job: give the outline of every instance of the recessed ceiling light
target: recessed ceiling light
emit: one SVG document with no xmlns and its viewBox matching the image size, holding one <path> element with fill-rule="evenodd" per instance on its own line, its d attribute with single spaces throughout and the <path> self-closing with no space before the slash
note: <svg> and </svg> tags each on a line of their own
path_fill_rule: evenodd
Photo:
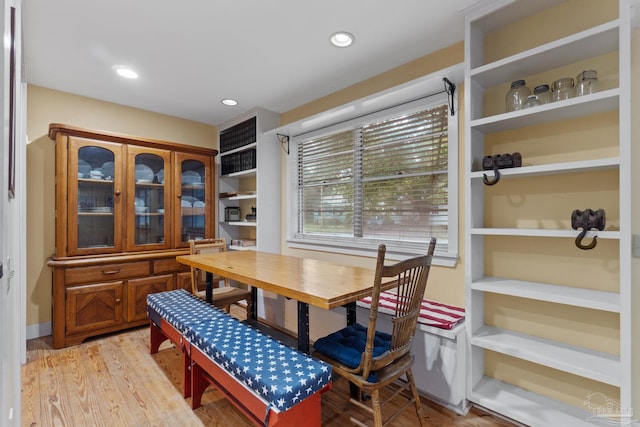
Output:
<svg viewBox="0 0 640 427">
<path fill-rule="evenodd" d="M 330 36 L 330 41 L 334 46 L 339 47 L 347 47 L 351 45 L 354 41 L 354 36 L 349 33 L 344 31 L 340 31 L 335 33 Z"/>
<path fill-rule="evenodd" d="M 238 104 L 238 101 L 235 100 L 230 98 L 226 98 L 228 99 L 223 99 L 221 102 L 225 105 L 230 106 L 234 106 Z"/>
<path fill-rule="evenodd" d="M 129 68 L 125 66 L 119 65 L 117 65 L 113 67 L 117 74 L 125 78 L 131 79 L 135 79 L 138 78 L 138 74 L 136 72 Z"/>
</svg>

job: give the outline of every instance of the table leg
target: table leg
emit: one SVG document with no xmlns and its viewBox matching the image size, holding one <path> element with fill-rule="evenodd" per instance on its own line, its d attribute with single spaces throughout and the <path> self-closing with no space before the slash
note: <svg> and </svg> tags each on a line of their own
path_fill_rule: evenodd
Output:
<svg viewBox="0 0 640 427">
<path fill-rule="evenodd" d="M 213 274 L 209 272 L 206 272 L 206 281 L 205 300 L 209 303 L 213 303 Z"/>
<path fill-rule="evenodd" d="M 355 324 L 357 320 L 356 309 L 356 304 L 357 303 L 353 302 L 345 305 L 345 307 L 347 311 L 347 326 L 349 326 Z"/>
<path fill-rule="evenodd" d="M 254 286 L 251 286 L 251 300 L 249 308 L 248 313 L 250 320 L 257 320 L 258 318 L 258 306 L 257 302 L 258 296 L 258 288 Z"/>
<path fill-rule="evenodd" d="M 307 303 L 299 302 L 298 300 L 298 350 L 303 352 L 309 355 L 309 307 Z"/>
</svg>

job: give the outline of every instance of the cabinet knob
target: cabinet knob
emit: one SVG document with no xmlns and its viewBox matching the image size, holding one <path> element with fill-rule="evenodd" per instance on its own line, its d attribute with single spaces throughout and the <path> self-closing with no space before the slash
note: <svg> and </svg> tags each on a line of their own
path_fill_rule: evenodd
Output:
<svg viewBox="0 0 640 427">
<path fill-rule="evenodd" d="M 102 274 L 105 275 L 112 275 L 116 274 L 120 272 L 120 269 L 117 269 L 113 270 L 101 270 Z"/>
<path fill-rule="evenodd" d="M 116 190 L 115 193 L 116 197 L 117 196 L 121 195 L 121 191 L 120 190 Z"/>
<path fill-rule="evenodd" d="M 178 194 L 177 197 L 177 198 L 181 199 L 179 198 L 182 198 L 182 194 Z"/>
<path fill-rule="evenodd" d="M 120 303 L 121 301 L 120 297 L 119 299 L 118 297 L 115 301 L 116 303 Z"/>
</svg>

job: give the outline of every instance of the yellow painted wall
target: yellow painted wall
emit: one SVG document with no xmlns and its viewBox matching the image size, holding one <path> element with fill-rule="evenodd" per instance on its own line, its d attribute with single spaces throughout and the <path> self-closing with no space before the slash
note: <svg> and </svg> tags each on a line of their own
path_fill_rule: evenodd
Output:
<svg viewBox="0 0 640 427">
<path fill-rule="evenodd" d="M 47 136 L 49 123 L 60 123 L 97 130 L 105 130 L 125 134 L 211 148 L 217 147 L 217 127 L 209 125 L 136 109 L 30 85 L 28 89 L 27 110 L 27 133 L 29 140 L 27 150 L 27 326 L 51 322 L 51 289 L 52 283 L 51 270 L 46 263 L 55 250 L 55 159 L 54 142 Z"/>
</svg>

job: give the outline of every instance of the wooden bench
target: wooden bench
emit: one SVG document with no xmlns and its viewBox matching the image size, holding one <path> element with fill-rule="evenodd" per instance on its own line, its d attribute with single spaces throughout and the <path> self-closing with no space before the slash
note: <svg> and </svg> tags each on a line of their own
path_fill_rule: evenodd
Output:
<svg viewBox="0 0 640 427">
<path fill-rule="evenodd" d="M 191 397 L 193 410 L 200 407 L 203 392 L 211 383 L 221 392 L 257 426 L 293 425 L 321 426 L 321 394 L 331 387 L 331 367 L 281 343 L 243 323 L 210 304 L 181 289 L 153 294 L 147 296 L 147 309 L 150 320 L 150 350 L 152 354 L 157 352 L 161 343 L 168 339 L 184 352 L 184 397 Z"/>
</svg>

